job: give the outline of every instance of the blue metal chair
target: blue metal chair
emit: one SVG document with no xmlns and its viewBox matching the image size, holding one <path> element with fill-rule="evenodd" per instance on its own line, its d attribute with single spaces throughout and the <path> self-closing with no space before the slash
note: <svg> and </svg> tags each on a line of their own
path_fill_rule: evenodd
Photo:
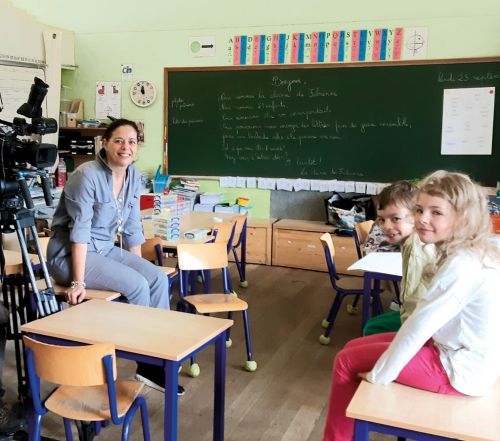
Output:
<svg viewBox="0 0 500 441">
<path fill-rule="evenodd" d="M 248 282 L 246 279 L 246 247 L 247 229 L 248 213 L 238 216 L 234 216 L 232 220 L 235 222 L 235 228 L 232 242 L 231 243 L 231 250 L 233 254 L 240 278 L 239 286 L 244 288 L 248 287 Z M 237 254 L 239 249 L 239 255 Z"/>
<path fill-rule="evenodd" d="M 23 335 L 26 352 L 27 369 L 34 408 L 34 423 L 30 430 L 30 440 L 41 441 L 42 418 L 49 410 L 63 418 L 67 441 L 73 441 L 71 421 L 93 421 L 100 424 L 106 424 L 110 419 L 115 425 L 123 424 L 121 441 L 128 441 L 130 433 L 130 425 L 137 410 L 140 408 L 144 441 L 150 441 L 149 423 L 146 402 L 139 394 L 143 386 L 141 382 L 129 380 L 116 381 L 115 347 L 111 344 L 100 344 L 81 346 L 60 346 L 43 343 Z M 40 379 L 60 385 L 43 400 L 40 395 Z"/>
<path fill-rule="evenodd" d="M 368 220 L 354 225 L 354 237 L 358 259 L 361 259 L 365 254 L 362 247 L 366 240 L 369 234 L 374 223 L 374 220 Z M 352 315 L 358 314 L 358 309 L 357 304 L 361 296 L 357 295 L 354 300 L 352 304 L 347 304 L 347 312 Z"/>
<path fill-rule="evenodd" d="M 179 244 L 177 249 L 180 274 L 180 285 L 181 309 L 208 315 L 212 313 L 228 313 L 228 318 L 232 318 L 232 312 L 242 311 L 247 353 L 247 360 L 244 366 L 246 370 L 251 372 L 257 370 L 257 364 L 252 355 L 248 315 L 248 304 L 244 301 L 235 296 L 231 295 L 227 255 L 227 245 L 223 242 L 195 244 Z M 210 271 L 220 269 L 222 273 L 223 293 L 215 293 L 191 294 L 188 290 L 190 273 L 201 271 L 208 278 Z M 192 360 L 190 375 L 199 376 L 199 366 Z M 230 338 L 229 331 L 227 331 L 226 347 L 230 347 L 232 343 Z M 209 287 L 207 279 L 204 284 L 205 289 Z"/>
<path fill-rule="evenodd" d="M 154 238 L 146 239 L 145 243 L 141 245 L 141 251 L 142 257 L 158 266 L 160 266 L 168 276 L 169 282 L 170 293 L 172 293 L 172 288 L 173 284 L 179 281 L 179 274 L 177 270 L 172 268 L 164 267 L 163 264 L 163 254 L 162 243 L 161 238 L 157 237 L 152 237 Z"/>
<path fill-rule="evenodd" d="M 325 329 L 324 333 L 319 338 L 319 342 L 324 345 L 328 345 L 331 341 L 330 335 L 337 315 L 341 305 L 345 297 L 354 295 L 355 296 L 363 295 L 363 289 L 349 289 L 341 287 L 337 282 L 340 278 L 337 273 L 334 260 L 335 250 L 331 236 L 328 232 L 319 237 L 324 249 L 326 261 L 332 286 L 335 292 L 335 296 L 328 314 L 327 318 L 322 321 L 322 325 Z M 378 294 L 373 300 L 373 308 L 376 309 L 376 313 L 379 313 L 380 301 Z"/>
<path fill-rule="evenodd" d="M 354 236 L 358 258 L 361 259 L 365 254 L 363 250 L 362 246 L 366 241 L 375 221 L 369 220 L 359 223 L 355 224 L 355 232 Z M 347 312 L 352 315 L 357 314 L 358 310 L 357 304 L 359 300 L 359 296 L 356 297 L 351 305 L 347 305 Z M 398 281 L 393 281 L 394 292 L 398 303 L 401 304 L 400 295 L 400 290 Z"/>
</svg>

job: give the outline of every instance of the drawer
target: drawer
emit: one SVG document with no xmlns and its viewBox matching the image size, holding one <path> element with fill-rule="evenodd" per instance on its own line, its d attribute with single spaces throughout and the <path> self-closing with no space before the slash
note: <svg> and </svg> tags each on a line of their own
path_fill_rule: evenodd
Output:
<svg viewBox="0 0 500 441">
<path fill-rule="evenodd" d="M 272 261 L 273 265 L 292 267 L 297 268 L 327 271 L 323 248 L 319 238 L 321 234 L 315 232 L 275 229 L 274 233 L 273 252 Z"/>
<path fill-rule="evenodd" d="M 322 234 L 317 232 L 298 231 L 294 230 L 275 229 L 274 233 L 272 261 L 274 265 L 314 270 L 327 271 L 326 262 L 323 247 L 319 239 Z M 358 260 L 354 239 L 351 237 L 341 237 L 332 235 L 335 251 L 334 261 L 335 261 L 337 272 L 352 275 L 358 274 L 346 270 L 349 266 Z"/>
</svg>

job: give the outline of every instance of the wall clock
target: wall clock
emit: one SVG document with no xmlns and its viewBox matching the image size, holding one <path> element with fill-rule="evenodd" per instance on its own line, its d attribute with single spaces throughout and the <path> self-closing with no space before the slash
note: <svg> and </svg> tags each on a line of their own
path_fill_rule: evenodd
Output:
<svg viewBox="0 0 500 441">
<path fill-rule="evenodd" d="M 142 107 L 146 107 L 150 105 L 155 101 L 156 97 L 156 88 L 152 82 L 144 80 L 134 82 L 131 86 L 130 91 L 130 96 L 133 103 L 138 106 Z"/>
</svg>

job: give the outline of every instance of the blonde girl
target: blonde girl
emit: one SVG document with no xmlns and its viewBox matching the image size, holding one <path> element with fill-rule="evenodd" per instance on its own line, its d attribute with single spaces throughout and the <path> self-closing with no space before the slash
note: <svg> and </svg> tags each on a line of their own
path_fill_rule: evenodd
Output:
<svg viewBox="0 0 500 441">
<path fill-rule="evenodd" d="M 353 420 L 345 416 L 345 410 L 362 377 L 371 383 L 387 384 L 393 381 L 410 386 L 438 393 L 477 396 L 487 394 L 500 375 L 500 322 L 497 317 L 500 306 L 500 245 L 490 237 L 490 226 L 486 198 L 480 187 L 464 174 L 444 171 L 437 171 L 423 179 L 420 185 L 415 210 L 415 227 L 422 242 L 435 244 L 438 255 L 437 264 L 426 269 L 426 275 L 431 281 L 429 291 L 419 302 L 414 312 L 405 322 L 398 333 L 377 334 L 352 340 L 337 354 L 334 364 L 328 416 L 323 441 L 351 441 L 353 437 Z"/>
</svg>

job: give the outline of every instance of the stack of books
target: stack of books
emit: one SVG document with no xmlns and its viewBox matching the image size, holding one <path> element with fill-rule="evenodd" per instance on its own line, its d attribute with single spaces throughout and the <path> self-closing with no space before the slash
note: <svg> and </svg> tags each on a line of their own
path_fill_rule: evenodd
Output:
<svg viewBox="0 0 500 441">
<path fill-rule="evenodd" d="M 213 212 L 216 204 L 220 204 L 222 197 L 222 193 L 202 193 L 200 197 L 199 203 L 194 205 L 194 211 Z"/>
<path fill-rule="evenodd" d="M 199 182 L 193 179 L 182 178 L 180 181 L 180 185 L 186 189 L 195 191 L 197 194 L 199 191 Z"/>
<path fill-rule="evenodd" d="M 169 195 L 175 195 L 179 201 L 185 202 L 189 204 L 189 211 L 193 209 L 197 195 L 198 194 L 196 190 L 189 189 L 179 185 L 177 185 L 170 190 Z"/>
<path fill-rule="evenodd" d="M 191 202 L 180 197 L 176 194 L 170 193 L 168 195 L 158 194 L 154 194 L 154 201 L 153 214 L 158 215 L 162 215 L 165 217 L 176 217 L 180 218 L 184 214 L 188 213 L 191 209 Z"/>
<path fill-rule="evenodd" d="M 152 220 L 153 230 L 153 234 L 155 237 L 159 237 L 165 240 L 175 240 L 179 239 L 180 235 L 180 217 L 176 216 L 170 216 L 167 212 L 160 215 L 153 215 Z"/>
<path fill-rule="evenodd" d="M 210 204 L 214 205 L 220 203 L 222 199 L 222 193 L 208 193 L 208 192 L 200 195 L 200 203 L 203 204 Z"/>
<path fill-rule="evenodd" d="M 240 209 L 239 205 L 235 204 L 232 205 L 228 203 L 224 203 L 226 204 L 216 204 L 214 208 L 214 212 L 219 213 L 227 213 L 238 214 Z"/>
<path fill-rule="evenodd" d="M 213 204 L 209 204 L 195 203 L 193 209 L 193 211 L 200 212 L 213 212 L 214 210 L 214 206 Z"/>
</svg>

